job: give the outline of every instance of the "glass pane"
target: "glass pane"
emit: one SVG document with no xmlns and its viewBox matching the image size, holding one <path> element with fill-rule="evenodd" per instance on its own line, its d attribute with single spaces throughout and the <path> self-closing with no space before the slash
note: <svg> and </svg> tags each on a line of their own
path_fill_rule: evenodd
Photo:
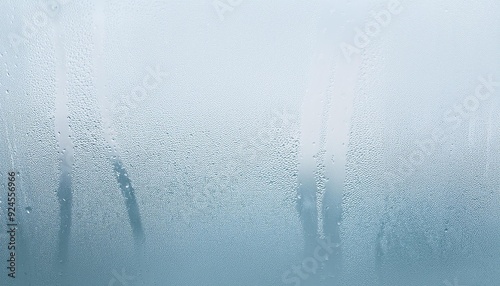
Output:
<svg viewBox="0 0 500 286">
<path fill-rule="evenodd" d="M 496 29 L 500 24 L 500 4 L 493 0 L 468 1 L 338 0 L 290 1 L 196 0 L 190 1 L 74 0 L 0 0 L 0 285 L 239 285 L 243 286 L 300 285 L 497 285 L 500 280 L 500 231 L 495 230 L 500 212 L 500 94 L 500 39 Z"/>
</svg>

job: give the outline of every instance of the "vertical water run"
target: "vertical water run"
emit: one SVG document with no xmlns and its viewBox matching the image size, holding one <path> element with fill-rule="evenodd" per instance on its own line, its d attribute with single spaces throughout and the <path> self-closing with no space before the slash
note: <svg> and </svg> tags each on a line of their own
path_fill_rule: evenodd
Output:
<svg viewBox="0 0 500 286">
<path fill-rule="evenodd" d="M 119 156 L 119 149 L 115 139 L 116 133 L 112 125 L 112 115 L 111 105 L 107 99 L 106 94 L 106 88 L 104 83 L 103 62 L 105 34 L 105 16 L 103 4 L 100 0 L 95 1 L 95 8 L 93 16 L 94 23 L 93 60 L 94 74 L 93 78 L 96 91 L 103 124 L 103 129 L 104 137 L 108 146 L 111 150 L 111 154 L 110 158 L 120 190 L 125 200 L 125 204 L 127 211 L 136 247 L 137 255 L 140 256 L 142 252 L 142 247 L 145 240 L 145 236 L 139 208 L 132 183 L 124 166 Z"/>
<path fill-rule="evenodd" d="M 118 158 L 113 160 L 113 165 L 116 177 L 122 194 L 125 199 L 125 203 L 129 218 L 129 220 L 132 230 L 133 236 L 138 246 L 143 244 L 145 239 L 141 218 L 134 190 L 125 168 L 123 166 L 122 162 Z"/>
<path fill-rule="evenodd" d="M 325 141 L 325 156 L 324 160 L 325 174 L 326 179 L 322 205 L 323 229 L 324 236 L 334 243 L 339 245 L 329 261 L 330 267 L 333 275 L 338 276 L 341 272 L 341 264 L 342 260 L 340 231 L 342 216 L 342 202 L 344 185 L 346 174 L 347 155 L 349 142 L 349 134 L 351 125 L 353 106 L 361 60 L 357 58 L 348 63 L 343 57 L 337 54 L 331 97 L 331 107 L 327 124 L 327 132 Z"/>
<path fill-rule="evenodd" d="M 299 183 L 297 209 L 300 216 L 305 238 L 305 251 L 308 256 L 312 255 L 314 248 L 319 245 L 317 239 L 327 240 L 338 246 L 330 256 L 326 264 L 323 283 L 339 283 L 341 274 L 341 246 L 340 225 L 342 217 L 342 200 L 346 170 L 349 135 L 356 84 L 360 67 L 361 59 L 358 57 L 349 61 L 342 56 L 337 41 L 340 37 L 340 33 L 330 27 L 336 28 L 335 19 L 332 15 L 328 14 L 324 16 L 320 31 L 316 56 L 312 65 L 308 88 L 304 98 L 301 112 L 301 137 L 299 171 L 298 179 Z M 324 180 L 323 188 L 316 178 Z"/>
<path fill-rule="evenodd" d="M 72 221 L 72 182 L 71 175 L 73 167 L 74 152 L 71 134 L 69 111 L 68 105 L 67 78 L 67 61 L 64 46 L 62 27 L 56 22 L 53 37 L 53 41 L 55 49 L 56 67 L 56 79 L 55 118 L 55 133 L 58 144 L 58 156 L 60 173 L 57 194 L 60 210 L 59 212 L 60 224 L 58 235 L 58 260 L 60 264 L 60 270 L 62 277 L 63 285 L 66 285 L 68 250 L 70 238 Z"/>
<path fill-rule="evenodd" d="M 312 74 L 309 83 L 309 87 L 306 92 L 301 109 L 300 143 L 300 159 L 298 171 L 298 177 L 299 183 L 298 192 L 297 209 L 302 224 L 305 244 L 304 255 L 308 256 L 314 249 L 317 244 L 317 240 L 319 236 L 318 227 L 318 218 L 317 193 L 318 189 L 315 178 L 317 162 L 315 158 L 319 151 L 319 144 L 321 129 L 321 116 L 323 107 L 325 86 L 325 79 L 320 77 L 329 74 L 329 65 L 327 60 L 318 56 L 314 64 Z"/>
</svg>

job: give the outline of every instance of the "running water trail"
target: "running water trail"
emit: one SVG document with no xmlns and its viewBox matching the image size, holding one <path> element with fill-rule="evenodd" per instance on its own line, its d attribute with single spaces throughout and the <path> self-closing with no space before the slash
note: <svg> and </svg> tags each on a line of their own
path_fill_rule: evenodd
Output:
<svg viewBox="0 0 500 286">
<path fill-rule="evenodd" d="M 327 25 L 328 21 L 319 25 L 318 44 L 318 48 L 312 63 L 308 84 L 301 108 L 300 141 L 300 153 L 298 171 L 298 178 L 299 184 L 298 191 L 297 210 L 299 214 L 302 225 L 305 244 L 304 253 L 306 256 L 310 255 L 318 243 L 317 240 L 322 234 L 320 221 L 321 217 L 322 201 L 317 199 L 321 196 L 321 190 L 318 186 L 316 179 L 318 163 L 317 159 L 321 150 L 323 129 L 322 124 L 326 110 L 324 106 L 328 106 L 327 90 L 329 85 L 331 85 L 331 74 L 334 48 L 332 42 L 327 36 Z"/>
<path fill-rule="evenodd" d="M 94 47 L 93 52 L 94 80 L 94 84 L 96 88 L 97 97 L 103 124 L 103 131 L 106 142 L 111 151 L 110 159 L 113 167 L 118 185 L 125 200 L 125 204 L 128 214 L 130 224 L 132 229 L 132 233 L 135 241 L 137 256 L 141 257 L 143 245 L 145 241 L 145 235 L 141 219 L 139 208 L 132 183 L 124 166 L 119 156 L 119 147 L 115 140 L 116 132 L 112 126 L 111 105 L 106 96 L 106 88 L 104 83 L 103 64 L 105 33 L 105 21 L 104 4 L 99 1 L 95 1 L 94 22 Z"/>
<path fill-rule="evenodd" d="M 318 78 L 313 75 L 310 87 L 307 91 L 302 107 L 301 114 L 302 114 L 300 132 L 301 136 L 300 153 L 300 164 L 298 170 L 298 178 L 299 182 L 297 208 L 302 223 L 305 245 L 305 256 L 312 252 L 317 244 L 317 239 L 319 235 L 318 230 L 317 184 L 316 186 L 315 173 L 317 163 L 315 157 L 319 150 L 319 143 L 321 128 L 321 112 L 323 105 L 324 94 L 320 87 L 323 86 L 318 82 Z"/>
<path fill-rule="evenodd" d="M 115 159 L 113 162 L 114 171 L 118 181 L 121 192 L 125 199 L 125 204 L 127 209 L 128 215 L 134 238 L 138 246 L 142 245 L 145 239 L 144 232 L 142 225 L 141 220 L 139 209 L 136 199 L 134 190 L 125 168 L 123 167 L 122 163 L 119 159 Z"/>
<path fill-rule="evenodd" d="M 74 153 L 74 147 L 71 136 L 70 119 L 69 115 L 67 85 L 67 62 L 62 35 L 63 29 L 59 23 L 56 23 L 52 41 L 55 47 L 56 67 L 56 79 L 55 118 L 55 133 L 58 144 L 58 156 L 60 173 L 57 194 L 60 209 L 59 214 L 60 220 L 60 224 L 58 236 L 58 260 L 60 264 L 60 274 L 64 282 L 67 272 L 68 251 L 71 231 L 72 219 L 72 180 L 71 175 L 73 167 Z"/>
<path fill-rule="evenodd" d="M 342 197 L 345 178 L 350 126 L 356 85 L 361 61 L 358 57 L 349 62 L 342 56 L 336 43 L 340 36 L 337 31 L 331 31 L 327 28 L 332 25 L 331 15 L 327 15 L 320 34 L 317 56 L 313 63 L 307 91 L 303 101 L 301 113 L 301 137 L 299 171 L 298 179 L 299 183 L 297 209 L 301 219 L 305 240 L 305 253 L 310 256 L 318 244 L 317 239 L 328 240 L 338 245 L 335 252 L 331 254 L 327 263 L 325 276 L 328 282 L 340 281 L 342 258 L 340 248 L 341 239 L 340 234 L 340 224 L 342 217 Z M 325 178 L 324 188 L 317 188 L 322 184 L 315 179 Z"/>
<path fill-rule="evenodd" d="M 349 142 L 349 135 L 358 75 L 360 68 L 361 60 L 357 58 L 348 63 L 338 54 L 335 64 L 336 68 L 333 79 L 333 85 L 330 114 L 327 124 L 328 128 L 325 145 L 327 146 L 324 161 L 326 178 L 322 212 L 323 222 L 323 230 L 324 236 L 329 238 L 332 242 L 339 245 L 330 262 L 335 273 L 341 272 L 341 242 L 340 231 L 342 216 L 342 201 L 344 185 L 346 174 L 347 155 Z"/>
</svg>

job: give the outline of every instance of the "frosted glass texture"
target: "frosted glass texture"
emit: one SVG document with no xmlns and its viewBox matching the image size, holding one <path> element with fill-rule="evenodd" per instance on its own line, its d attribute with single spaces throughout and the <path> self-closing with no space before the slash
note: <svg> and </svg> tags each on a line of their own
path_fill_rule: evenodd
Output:
<svg viewBox="0 0 500 286">
<path fill-rule="evenodd" d="M 96 285 L 255 286 L 392 285 L 445 286 L 500 285 L 500 36 L 500 2 L 493 0 L 312 0 L 308 1 L 262 0 L 0 0 L 0 285 Z"/>
</svg>

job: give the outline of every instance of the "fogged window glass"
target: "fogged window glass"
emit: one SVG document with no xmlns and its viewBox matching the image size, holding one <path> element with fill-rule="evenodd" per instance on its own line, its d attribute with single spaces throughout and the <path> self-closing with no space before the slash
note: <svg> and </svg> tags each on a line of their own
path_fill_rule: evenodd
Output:
<svg viewBox="0 0 500 286">
<path fill-rule="evenodd" d="M 500 91 L 500 2 L 493 0 L 463 1 L 439 0 L 316 0 L 308 1 L 192 0 L 87 0 L 0 0 L 0 285 L 188 285 L 294 286 L 349 285 L 498 285 L 500 280 Z"/>
</svg>

